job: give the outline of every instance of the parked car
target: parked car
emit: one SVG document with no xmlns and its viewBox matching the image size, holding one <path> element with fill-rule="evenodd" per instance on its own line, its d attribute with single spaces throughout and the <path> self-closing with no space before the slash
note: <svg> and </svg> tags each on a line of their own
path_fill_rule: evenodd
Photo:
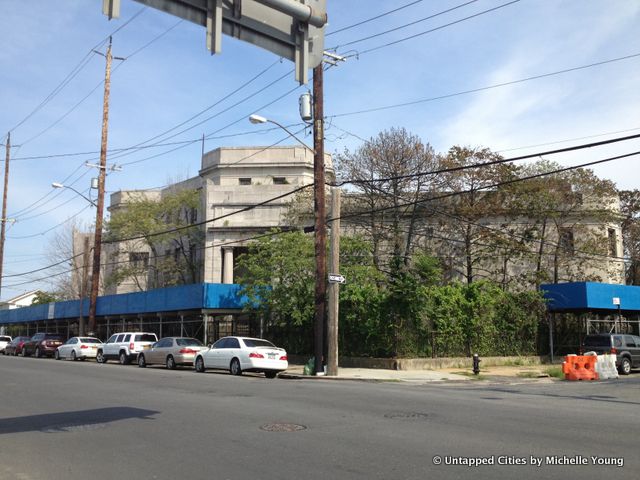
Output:
<svg viewBox="0 0 640 480">
<path fill-rule="evenodd" d="M 193 338 L 181 337 L 166 337 L 153 344 L 150 349 L 144 351 L 139 353 L 137 358 L 138 366 L 142 368 L 154 364 L 164 364 L 167 369 L 175 369 L 177 365 L 192 365 L 195 355 L 199 352 L 208 348 L 198 340 Z"/>
<path fill-rule="evenodd" d="M 616 354 L 616 365 L 620 374 L 627 375 L 631 372 L 632 368 L 640 368 L 640 337 L 634 335 L 618 334 L 595 334 L 591 335 L 587 335 L 583 341 L 582 350 L 584 352 L 592 351 L 598 354 Z"/>
<path fill-rule="evenodd" d="M 16 356 L 21 354 L 23 346 L 26 341 L 30 340 L 31 337 L 25 336 L 20 336 L 13 338 L 11 342 L 6 346 L 3 353 L 6 355 L 12 355 Z"/>
<path fill-rule="evenodd" d="M 110 359 L 118 359 L 121 365 L 129 364 L 141 352 L 150 349 L 153 344 L 158 341 L 157 337 L 154 333 L 144 332 L 123 332 L 112 335 L 105 343 L 98 347 L 95 360 L 99 363 L 105 363 Z"/>
<path fill-rule="evenodd" d="M 1 351 L 4 355 L 5 349 L 5 347 L 12 341 L 12 337 L 3 335 L 0 335 L 0 353 Z"/>
<path fill-rule="evenodd" d="M 54 355 L 57 360 L 67 358 L 74 360 L 85 360 L 88 358 L 95 358 L 97 353 L 98 347 L 102 345 L 102 341 L 97 338 L 91 337 L 73 337 L 57 348 Z"/>
<path fill-rule="evenodd" d="M 196 357 L 194 365 L 197 372 L 203 372 L 207 369 L 228 369 L 232 375 L 240 375 L 244 372 L 263 372 L 267 378 L 275 378 L 278 373 L 289 368 L 286 350 L 277 347 L 267 340 L 243 337 L 224 337 L 213 344 L 209 349 L 199 352 Z"/>
<path fill-rule="evenodd" d="M 64 343 L 64 336 L 59 334 L 47 333 L 37 333 L 31 337 L 29 341 L 25 342 L 20 353 L 24 357 L 33 355 L 37 358 L 45 356 L 52 357 L 57 347 Z"/>
</svg>

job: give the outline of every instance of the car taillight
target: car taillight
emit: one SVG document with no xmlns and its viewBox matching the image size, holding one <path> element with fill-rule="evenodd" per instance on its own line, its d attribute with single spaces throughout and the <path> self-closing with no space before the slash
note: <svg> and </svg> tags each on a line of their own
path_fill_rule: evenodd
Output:
<svg viewBox="0 0 640 480">
<path fill-rule="evenodd" d="M 134 344 L 133 342 L 129 344 L 129 348 L 130 350 L 134 350 Z"/>
<path fill-rule="evenodd" d="M 261 354 L 259 353 L 253 352 L 249 354 L 249 358 L 263 358 L 265 357 Z"/>
<path fill-rule="evenodd" d="M 611 354 L 617 354 L 618 352 L 617 348 L 611 348 L 610 353 Z"/>
<path fill-rule="evenodd" d="M 284 355 L 280 357 L 280 360 L 283 361 L 288 361 L 288 359 L 287 355 Z"/>
<path fill-rule="evenodd" d="M 181 354 L 194 354 L 198 351 L 190 348 L 183 348 L 178 352 Z"/>
<path fill-rule="evenodd" d="M 81 349 L 85 349 L 90 348 L 86 345 L 81 345 L 80 347 Z"/>
</svg>

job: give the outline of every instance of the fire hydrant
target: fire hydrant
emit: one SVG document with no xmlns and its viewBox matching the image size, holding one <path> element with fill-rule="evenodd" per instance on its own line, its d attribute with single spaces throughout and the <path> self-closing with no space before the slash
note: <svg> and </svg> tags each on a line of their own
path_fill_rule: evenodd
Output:
<svg viewBox="0 0 640 480">
<path fill-rule="evenodd" d="M 473 357 L 473 373 L 474 375 L 478 375 L 480 372 L 480 363 L 481 361 L 478 354 L 474 352 Z"/>
</svg>

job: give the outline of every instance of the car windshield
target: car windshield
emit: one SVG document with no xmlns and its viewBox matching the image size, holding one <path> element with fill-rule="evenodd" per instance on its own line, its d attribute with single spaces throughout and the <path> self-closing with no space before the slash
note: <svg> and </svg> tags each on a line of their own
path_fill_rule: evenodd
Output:
<svg viewBox="0 0 640 480">
<path fill-rule="evenodd" d="M 196 339 L 188 338 L 178 338 L 180 339 L 176 339 L 176 343 L 180 346 L 203 346 L 203 343 Z"/>
<path fill-rule="evenodd" d="M 258 339 L 243 339 L 244 342 L 246 346 L 251 348 L 254 347 L 276 347 L 272 343 L 266 340 Z"/>
<path fill-rule="evenodd" d="M 584 346 L 601 347 L 611 347 L 611 341 L 609 336 L 587 336 L 584 341 Z"/>
<path fill-rule="evenodd" d="M 0 336 L 0 341 L 9 342 L 11 341 L 11 338 L 6 336 Z"/>
<path fill-rule="evenodd" d="M 99 339 L 93 338 L 82 338 L 80 339 L 82 343 L 86 343 L 95 344 L 102 343 Z"/>
<path fill-rule="evenodd" d="M 44 339 L 51 340 L 61 340 L 62 338 L 62 336 L 60 335 L 51 334 L 47 334 L 44 338 Z"/>
<path fill-rule="evenodd" d="M 157 340 L 156 336 L 152 334 L 141 334 L 139 335 L 135 335 L 135 340 L 133 341 L 148 342 L 156 342 Z"/>
</svg>

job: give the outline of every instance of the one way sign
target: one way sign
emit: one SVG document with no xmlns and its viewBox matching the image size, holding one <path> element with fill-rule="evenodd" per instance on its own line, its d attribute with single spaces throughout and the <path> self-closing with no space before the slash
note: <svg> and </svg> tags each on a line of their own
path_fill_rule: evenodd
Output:
<svg viewBox="0 0 640 480">
<path fill-rule="evenodd" d="M 329 274 L 328 279 L 329 283 L 335 283 L 344 284 L 346 281 L 345 277 L 339 274 Z"/>
</svg>

